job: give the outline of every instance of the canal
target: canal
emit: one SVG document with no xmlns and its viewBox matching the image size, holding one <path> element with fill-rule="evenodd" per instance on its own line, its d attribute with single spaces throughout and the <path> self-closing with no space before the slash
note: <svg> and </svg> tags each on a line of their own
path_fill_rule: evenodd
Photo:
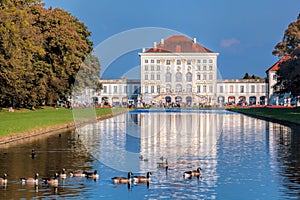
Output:
<svg viewBox="0 0 300 200">
<path fill-rule="evenodd" d="M 0 184 L 0 199 L 295 199 L 300 198 L 300 127 L 288 126 L 270 122 L 223 110 L 215 110 L 196 110 L 166 111 L 153 110 L 133 111 L 105 120 L 79 127 L 76 130 L 28 139 L 20 142 L 0 146 L 0 175 L 7 173 L 8 184 Z M 92 171 L 97 170 L 100 176 L 97 180 L 90 179 L 83 177 L 68 177 L 64 179 L 59 178 L 58 185 L 49 185 L 42 182 L 41 178 L 51 176 L 64 168 L 68 172 L 80 170 L 85 171 Z M 135 175 L 141 175 L 145 176 L 148 171 L 152 173 L 150 183 L 113 184 L 111 178 L 117 176 L 126 176 L 131 171 Z M 39 184 L 21 184 L 20 177 L 34 177 L 34 173 L 39 173 Z M 196 170 L 200 166 L 201 170 L 201 177 L 183 178 L 183 172 L 191 170 Z M 161 166 L 168 163 L 168 169 Z M 36 151 L 32 157 L 32 149 Z"/>
</svg>

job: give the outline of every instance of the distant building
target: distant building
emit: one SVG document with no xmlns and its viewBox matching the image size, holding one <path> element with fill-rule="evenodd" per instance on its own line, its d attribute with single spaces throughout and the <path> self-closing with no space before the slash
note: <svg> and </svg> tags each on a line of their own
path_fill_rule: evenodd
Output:
<svg viewBox="0 0 300 200">
<path fill-rule="evenodd" d="M 192 40 L 184 36 L 176 35 L 177 36 L 172 36 L 165 40 L 163 38 L 158 45 L 155 41 L 153 47 L 140 53 L 141 79 L 141 94 L 142 98 L 152 99 L 152 102 L 158 104 L 166 103 L 187 104 L 189 105 L 201 103 L 206 104 L 214 104 L 216 100 L 217 68 L 217 56 L 220 54 L 213 52 L 197 43 L 196 38 Z"/>
</svg>

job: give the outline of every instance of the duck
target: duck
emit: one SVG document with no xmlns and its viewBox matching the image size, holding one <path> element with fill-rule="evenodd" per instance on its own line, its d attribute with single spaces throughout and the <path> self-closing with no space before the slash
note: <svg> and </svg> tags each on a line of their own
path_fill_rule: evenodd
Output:
<svg viewBox="0 0 300 200">
<path fill-rule="evenodd" d="M 87 178 L 98 179 L 99 177 L 99 173 L 98 175 L 97 170 L 93 171 L 95 172 L 82 172 L 85 173 L 85 174 Z"/>
<path fill-rule="evenodd" d="M 147 172 L 146 176 L 134 176 L 133 178 L 135 183 L 139 183 L 148 182 L 150 181 L 150 176 L 153 174 L 151 172 Z"/>
<path fill-rule="evenodd" d="M 60 173 L 59 172 L 59 177 L 63 179 L 66 179 L 67 177 L 66 171 L 64 167 Z"/>
<path fill-rule="evenodd" d="M 2 177 L 0 179 L 0 184 L 7 184 L 7 175 L 5 172 Z"/>
<path fill-rule="evenodd" d="M 71 177 L 86 177 L 86 172 L 76 171 L 75 172 L 71 172 L 69 173 Z"/>
<path fill-rule="evenodd" d="M 117 184 L 122 183 L 120 184 L 127 183 L 131 183 L 131 176 L 134 174 L 132 172 L 128 172 L 128 177 L 127 178 L 123 177 L 113 177 L 112 179 L 115 184 Z"/>
<path fill-rule="evenodd" d="M 58 179 L 57 179 L 59 175 L 60 174 L 56 173 L 55 172 L 54 177 L 48 178 L 43 178 L 41 179 L 45 182 L 44 183 L 51 185 L 58 185 Z"/>
<path fill-rule="evenodd" d="M 198 178 L 201 174 L 200 170 L 203 170 L 199 167 L 198 166 L 197 170 L 188 171 L 184 172 L 183 176 L 185 177 L 183 178 L 191 178 L 193 176 L 197 176 Z"/>
<path fill-rule="evenodd" d="M 38 178 L 39 174 L 37 173 L 36 173 L 34 178 L 20 178 L 21 182 L 24 183 L 29 183 L 33 184 L 34 182 L 34 184 L 38 184 Z"/>
</svg>

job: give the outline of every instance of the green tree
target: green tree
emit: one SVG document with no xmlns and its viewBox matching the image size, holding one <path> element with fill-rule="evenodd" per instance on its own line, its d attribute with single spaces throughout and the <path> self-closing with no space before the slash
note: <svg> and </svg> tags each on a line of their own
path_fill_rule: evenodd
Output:
<svg viewBox="0 0 300 200">
<path fill-rule="evenodd" d="M 276 45 L 273 54 L 281 57 L 285 55 L 290 55 L 291 58 L 283 62 L 279 65 L 279 69 L 277 72 L 278 77 L 277 84 L 273 87 L 277 93 L 287 93 L 291 92 L 292 96 L 296 96 L 300 95 L 300 14 L 295 22 L 290 23 L 284 34 L 283 40 Z"/>
</svg>

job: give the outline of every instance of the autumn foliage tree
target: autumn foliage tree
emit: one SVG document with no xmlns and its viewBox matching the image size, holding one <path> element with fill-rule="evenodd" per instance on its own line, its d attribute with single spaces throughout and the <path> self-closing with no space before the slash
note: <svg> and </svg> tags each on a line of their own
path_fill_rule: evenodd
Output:
<svg viewBox="0 0 300 200">
<path fill-rule="evenodd" d="M 279 69 L 277 72 L 278 77 L 278 81 L 274 88 L 277 93 L 290 93 L 294 96 L 300 96 L 300 14 L 295 22 L 290 23 L 284 34 L 283 40 L 276 45 L 273 54 L 281 57 L 285 55 L 290 55 L 291 58 L 283 62 L 279 65 Z"/>
<path fill-rule="evenodd" d="M 48 9 L 38 0 L 2 0 L 0 3 L 0 106 L 29 107 L 45 103 L 51 104 L 64 97 L 71 94 L 71 90 L 78 72 L 83 62 L 92 50 L 92 43 L 89 39 L 90 33 L 85 25 L 69 13 L 59 8 L 54 9 L 50 8 Z"/>
</svg>

